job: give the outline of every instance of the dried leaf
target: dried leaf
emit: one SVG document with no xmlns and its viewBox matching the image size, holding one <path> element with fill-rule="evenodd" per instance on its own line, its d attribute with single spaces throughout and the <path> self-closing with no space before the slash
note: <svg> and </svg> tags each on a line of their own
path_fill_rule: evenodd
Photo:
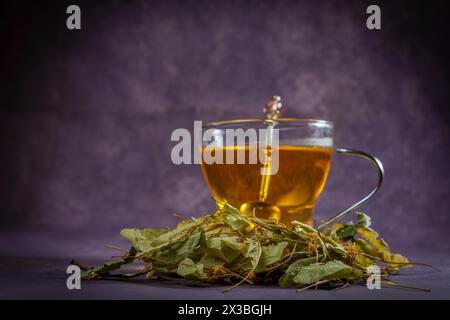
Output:
<svg viewBox="0 0 450 320">
<path fill-rule="evenodd" d="M 135 256 L 137 251 L 133 246 L 129 251 L 128 255 L 121 259 L 107 262 L 102 265 L 90 268 L 89 268 L 81 273 L 81 278 L 90 278 L 105 277 L 111 274 L 109 273 L 118 269 L 123 265 L 133 262 Z"/>
<path fill-rule="evenodd" d="M 131 228 L 129 229 L 123 229 L 120 233 L 123 237 L 129 241 L 134 247 L 140 251 L 147 251 L 152 249 L 152 243 L 155 239 L 164 234 L 170 230 L 162 229 L 157 229 L 147 228 L 141 229 Z"/>
<path fill-rule="evenodd" d="M 180 222 L 174 230 L 156 229 L 125 229 L 120 232 L 133 246 L 128 255 L 120 259 L 86 270 L 83 275 L 91 278 L 121 276 L 110 272 L 118 269 L 123 265 L 138 260 L 146 263 L 142 270 L 131 276 L 144 275 L 148 278 L 155 277 L 162 279 L 161 273 L 177 274 L 185 279 L 208 282 L 227 282 L 232 284 L 232 288 L 245 282 L 252 283 L 265 283 L 278 282 L 281 287 L 300 286 L 304 289 L 328 282 L 344 282 L 364 279 L 366 275 L 361 270 L 381 259 L 389 264 L 384 270 L 387 274 L 409 264 L 407 259 L 400 255 L 392 253 L 387 245 L 370 226 L 371 218 L 363 213 L 357 213 L 358 223 L 335 224 L 322 232 L 306 224 L 296 221 L 289 227 L 275 221 L 240 215 L 237 209 L 222 203 L 220 209 L 209 215 Z"/>
<path fill-rule="evenodd" d="M 293 280 L 293 279 L 299 272 L 302 267 L 312 264 L 316 262 L 316 257 L 310 257 L 308 258 L 304 258 L 297 260 L 291 264 L 289 266 L 285 272 L 280 278 L 279 281 L 279 285 L 286 288 L 294 285 L 295 284 Z"/>
<path fill-rule="evenodd" d="M 200 263 L 195 263 L 194 261 L 189 258 L 185 258 L 184 260 L 180 261 L 179 265 L 178 263 L 177 273 L 181 276 L 188 279 L 192 279 L 201 280 L 205 278 L 205 275 L 203 271 L 203 264 L 199 262 Z"/>
<path fill-rule="evenodd" d="M 166 249 L 157 252 L 153 255 L 151 257 L 159 261 L 158 264 L 165 264 L 172 265 L 177 263 L 186 258 L 193 253 L 200 241 L 202 236 L 202 232 L 197 232 L 188 238 L 179 240 L 177 242 Z"/>
<path fill-rule="evenodd" d="M 337 260 L 333 260 L 326 263 L 315 263 L 299 268 L 299 270 L 293 279 L 294 283 L 306 285 L 311 284 L 327 279 L 334 279 L 332 278 L 351 280 L 356 279 L 360 279 L 362 275 L 361 271 L 353 268 Z"/>
<path fill-rule="evenodd" d="M 383 239 L 379 239 L 378 233 L 372 229 L 366 227 L 362 227 L 357 230 L 358 234 L 366 240 L 371 245 L 373 250 L 371 254 L 378 257 L 388 264 L 387 270 L 394 271 L 402 267 L 407 266 L 409 263 L 408 259 L 403 256 L 399 254 L 392 253 L 388 245 Z"/>
<path fill-rule="evenodd" d="M 339 239 L 345 240 L 349 240 L 353 238 L 356 234 L 357 232 L 357 228 L 355 225 L 351 224 L 347 224 L 345 225 L 336 231 L 336 234 Z"/>
<path fill-rule="evenodd" d="M 280 261 L 283 257 L 284 253 L 284 251 L 289 243 L 285 241 L 274 244 L 271 244 L 267 246 L 262 246 L 262 251 L 261 258 L 259 262 L 258 268 L 263 268 L 271 265 L 275 263 Z"/>
<path fill-rule="evenodd" d="M 358 224 L 359 227 L 367 227 L 367 228 L 371 226 L 371 217 L 366 214 L 362 212 L 357 212 L 357 216 Z"/>
</svg>

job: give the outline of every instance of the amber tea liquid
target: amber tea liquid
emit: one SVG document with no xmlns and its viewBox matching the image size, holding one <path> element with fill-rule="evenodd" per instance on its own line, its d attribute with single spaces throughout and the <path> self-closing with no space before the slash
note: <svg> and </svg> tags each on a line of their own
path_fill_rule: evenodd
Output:
<svg viewBox="0 0 450 320">
<path fill-rule="evenodd" d="M 250 148 L 258 148 L 254 146 L 228 146 L 226 147 L 214 147 L 216 152 L 223 152 L 225 158 L 225 150 L 233 149 L 237 160 L 237 150 L 245 149 L 246 164 L 208 164 L 202 163 L 202 170 L 214 198 L 223 203 L 227 203 L 239 209 L 242 214 L 249 215 L 255 214 L 262 218 L 270 218 L 288 224 L 294 219 L 312 225 L 312 216 L 315 202 L 323 189 L 329 172 L 332 152 L 331 148 L 311 146 L 278 146 L 278 172 L 265 180 L 260 170 L 263 166 L 260 162 L 253 164 L 248 163 Z M 262 197 L 261 191 L 266 189 L 266 194 Z M 268 185 L 262 186 L 263 181 L 268 181 Z"/>
</svg>

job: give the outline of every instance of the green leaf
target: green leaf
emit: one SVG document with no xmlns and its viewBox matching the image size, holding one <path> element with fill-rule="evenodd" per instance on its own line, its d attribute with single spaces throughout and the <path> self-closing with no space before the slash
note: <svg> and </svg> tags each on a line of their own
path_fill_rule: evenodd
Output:
<svg viewBox="0 0 450 320">
<path fill-rule="evenodd" d="M 357 212 L 358 226 L 359 227 L 370 227 L 371 225 L 371 217 L 366 214 L 362 212 Z"/>
<path fill-rule="evenodd" d="M 178 263 L 177 273 L 181 276 L 188 279 L 192 279 L 201 280 L 205 278 L 205 275 L 203 271 L 203 264 L 201 263 L 196 263 L 192 260 L 189 258 L 185 258 L 185 259 Z"/>
<path fill-rule="evenodd" d="M 185 239 L 181 239 L 167 248 L 163 250 L 156 252 L 153 257 L 165 264 L 171 265 L 176 264 L 180 261 L 186 258 L 193 253 L 200 241 L 202 237 L 202 232 L 200 231 Z"/>
<path fill-rule="evenodd" d="M 342 279 L 358 279 L 362 277 L 362 272 L 347 265 L 342 262 L 337 260 L 333 260 L 326 263 L 314 263 L 300 268 L 297 274 L 293 277 L 293 282 L 300 284 L 306 285 L 315 283 L 322 280 L 335 278 Z"/>
<path fill-rule="evenodd" d="M 224 253 L 222 249 L 222 239 L 219 237 L 214 237 L 207 239 L 207 248 L 206 250 L 209 255 L 221 258 L 225 260 L 226 259 Z"/>
<path fill-rule="evenodd" d="M 279 281 L 279 285 L 282 287 L 286 288 L 294 285 L 293 279 L 298 272 L 299 272 L 301 268 L 307 265 L 309 265 L 316 262 L 316 257 L 307 257 L 309 258 L 304 258 L 297 260 L 289 265 L 289 266 L 285 272 L 280 278 Z"/>
<path fill-rule="evenodd" d="M 199 224 L 202 220 L 201 221 L 201 217 L 198 222 L 188 221 L 186 223 L 182 223 L 178 224 L 181 225 L 175 229 L 173 229 L 161 235 L 153 240 L 152 245 L 154 248 L 158 248 L 161 246 L 165 246 L 168 242 L 179 240 L 179 239 L 184 237 L 184 235 L 189 233 L 190 232 L 194 233 Z"/>
<path fill-rule="evenodd" d="M 345 225 L 336 231 L 336 235 L 337 235 L 339 239 L 345 240 L 349 240 L 353 238 L 356 235 L 357 231 L 357 227 L 354 225 L 350 223 Z"/>
<path fill-rule="evenodd" d="M 250 225 L 247 219 L 240 215 L 231 214 L 227 214 L 223 216 L 225 221 L 233 230 L 235 230 L 239 232 L 244 232 L 246 228 L 248 228 Z"/>
<path fill-rule="evenodd" d="M 227 261 L 218 257 L 207 254 L 203 256 L 200 261 L 203 265 L 205 269 L 210 269 L 214 267 L 226 265 Z"/>
<path fill-rule="evenodd" d="M 129 228 L 127 229 L 123 229 L 120 233 L 123 237 L 129 241 L 135 248 L 142 252 L 152 249 L 152 243 L 155 239 L 164 234 L 170 230 L 163 229 L 149 228 L 141 229 Z"/>
<path fill-rule="evenodd" d="M 259 263 L 262 252 L 262 249 L 260 243 L 257 241 L 255 241 L 251 240 L 253 241 L 248 241 L 248 246 L 247 251 L 245 255 L 251 262 L 252 267 L 256 267 L 258 264 Z"/>
<path fill-rule="evenodd" d="M 262 250 L 261 246 L 259 242 L 251 239 L 247 239 L 246 243 L 246 251 L 242 255 L 242 259 L 236 259 L 235 263 L 237 268 L 232 269 L 235 270 L 241 270 L 242 274 L 244 274 L 257 268 L 260 258 L 262 254 Z"/>
<path fill-rule="evenodd" d="M 207 246 L 206 251 L 210 256 L 214 256 L 224 260 L 228 262 L 232 262 L 236 257 L 240 255 L 241 251 L 239 247 L 239 250 L 237 241 L 233 238 L 227 239 L 226 240 L 219 237 L 212 237 L 207 240 Z"/>
<path fill-rule="evenodd" d="M 262 249 L 261 258 L 259 262 L 258 268 L 260 269 L 266 267 L 275 263 L 281 260 L 283 256 L 284 251 L 288 244 L 289 243 L 285 241 L 274 244 L 271 244 L 267 246 L 262 246 Z"/>
<path fill-rule="evenodd" d="M 241 241 L 239 237 L 223 236 L 222 239 L 222 244 L 241 254 L 245 255 L 247 252 L 248 248 L 248 244 L 245 243 Z"/>
<path fill-rule="evenodd" d="M 357 212 L 356 214 L 357 216 L 358 222 L 355 226 L 351 221 L 345 225 L 341 225 L 337 224 L 332 227 L 330 232 L 335 233 L 338 238 L 342 240 L 347 241 L 353 239 L 357 233 L 357 228 L 360 227 L 369 227 L 371 224 L 371 217 L 362 212 Z"/>
</svg>

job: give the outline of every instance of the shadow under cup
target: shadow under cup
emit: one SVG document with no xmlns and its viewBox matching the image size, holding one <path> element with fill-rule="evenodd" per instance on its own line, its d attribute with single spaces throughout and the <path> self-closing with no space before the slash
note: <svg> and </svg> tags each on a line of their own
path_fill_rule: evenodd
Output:
<svg viewBox="0 0 450 320">
<path fill-rule="evenodd" d="M 273 120 L 258 119 L 238 120 L 210 123 L 203 128 L 202 143 L 202 171 L 213 197 L 221 208 L 226 203 L 240 210 L 241 214 L 275 220 L 288 224 L 294 220 L 312 225 L 315 202 L 323 189 L 330 169 L 333 146 L 333 126 L 331 122 L 320 120 L 286 118 Z M 277 169 L 270 175 L 266 169 L 276 157 Z M 230 139 L 232 133 L 244 135 L 244 139 Z M 264 138 L 249 133 L 260 133 L 266 131 Z M 214 161 L 206 160 L 205 154 L 214 156 Z M 258 154 L 258 162 L 251 157 Z M 226 163 L 232 155 L 232 163 Z M 238 162 L 239 152 L 242 158 Z"/>
</svg>

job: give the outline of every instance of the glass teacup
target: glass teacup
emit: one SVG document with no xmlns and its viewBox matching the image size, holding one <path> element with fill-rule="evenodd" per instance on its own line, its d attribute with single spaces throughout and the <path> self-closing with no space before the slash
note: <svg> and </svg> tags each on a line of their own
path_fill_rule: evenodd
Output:
<svg viewBox="0 0 450 320">
<path fill-rule="evenodd" d="M 202 140 L 202 170 L 210 190 L 219 207 L 226 204 L 237 208 L 243 215 L 254 215 L 261 218 L 272 219 L 288 224 L 294 220 L 312 225 L 315 204 L 326 183 L 333 153 L 333 123 L 324 120 L 289 118 L 277 119 L 252 119 L 236 120 L 208 123 L 202 130 L 207 133 Z M 336 149 L 336 153 L 353 154 L 371 160 L 378 170 L 379 177 L 377 186 L 369 195 L 336 216 L 333 221 L 354 210 L 374 194 L 381 185 L 383 177 L 383 167 L 379 160 L 364 152 L 347 149 Z M 250 131 L 259 132 L 260 128 L 267 131 L 263 139 L 248 134 L 242 139 L 226 139 L 229 131 L 245 133 Z M 222 159 L 232 155 L 233 161 L 212 162 L 205 160 L 205 154 L 222 154 Z M 261 155 L 262 161 L 250 161 L 254 154 Z M 272 169 L 277 168 L 270 173 L 263 171 L 269 165 Z"/>
</svg>

